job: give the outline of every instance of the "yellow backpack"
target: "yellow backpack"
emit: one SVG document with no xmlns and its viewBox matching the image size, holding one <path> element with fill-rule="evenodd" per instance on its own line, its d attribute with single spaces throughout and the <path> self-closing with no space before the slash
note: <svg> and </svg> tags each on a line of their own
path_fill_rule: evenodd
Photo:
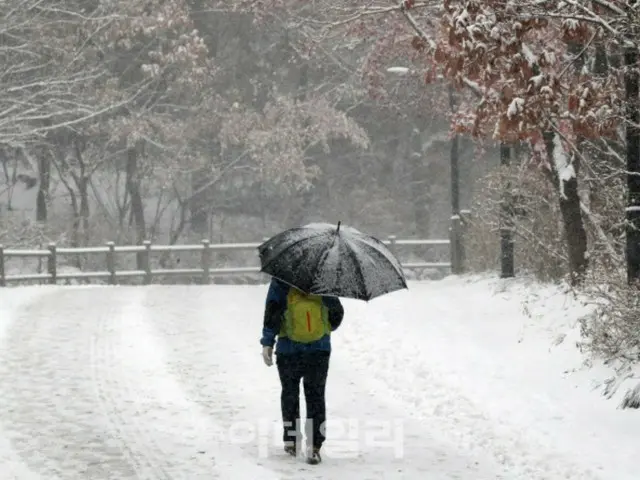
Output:
<svg viewBox="0 0 640 480">
<path fill-rule="evenodd" d="M 294 341 L 302 343 L 309 343 L 320 339 L 327 334 L 330 334 L 331 328 L 328 319 L 328 310 L 322 301 L 322 297 L 315 295 L 308 295 L 294 288 L 290 288 L 287 298 L 287 308 L 284 315 L 284 320 L 280 335 L 282 337 L 287 337 Z"/>
</svg>

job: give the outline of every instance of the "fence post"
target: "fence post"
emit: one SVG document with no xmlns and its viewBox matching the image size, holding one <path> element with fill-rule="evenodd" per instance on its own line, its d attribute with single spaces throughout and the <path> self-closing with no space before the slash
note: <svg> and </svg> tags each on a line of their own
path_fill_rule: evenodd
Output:
<svg viewBox="0 0 640 480">
<path fill-rule="evenodd" d="M 396 256 L 398 255 L 397 250 L 397 246 L 396 242 L 397 238 L 395 235 L 391 235 L 387 237 L 390 244 L 389 246 L 389 250 Z"/>
<path fill-rule="evenodd" d="M 146 240 L 142 242 L 145 248 L 143 256 L 144 260 L 143 260 L 145 272 L 144 280 L 144 284 L 147 285 L 151 284 L 152 279 L 151 260 L 151 241 Z"/>
<path fill-rule="evenodd" d="M 203 271 L 201 280 L 203 284 L 210 284 L 210 269 L 211 257 L 210 240 L 203 239 L 202 242 L 203 249 L 201 259 L 201 266 Z"/>
<path fill-rule="evenodd" d="M 6 285 L 5 265 L 4 246 L 0 244 L 0 287 L 5 287 Z"/>
<path fill-rule="evenodd" d="M 269 274 L 262 272 L 260 274 L 265 284 L 269 284 L 271 282 L 271 278 Z M 262 237 L 262 243 L 264 243 L 268 241 L 271 237 Z"/>
<path fill-rule="evenodd" d="M 459 243 L 460 267 L 461 273 L 465 272 L 467 268 L 467 243 L 468 233 L 470 229 L 469 227 L 471 212 L 470 210 L 460 210 L 460 228 Z"/>
<path fill-rule="evenodd" d="M 462 245 L 462 241 L 461 237 L 462 235 L 461 220 L 459 215 L 455 215 L 451 217 L 450 240 L 451 273 L 455 275 L 461 274 L 463 270 Z"/>
<path fill-rule="evenodd" d="M 57 258 L 56 247 L 55 243 L 51 243 L 48 245 L 49 255 L 47 261 L 47 269 L 50 276 L 49 281 L 50 284 L 57 284 Z"/>
<path fill-rule="evenodd" d="M 106 243 L 108 248 L 106 263 L 107 263 L 107 269 L 109 273 L 109 285 L 116 285 L 116 275 L 115 248 L 115 244 L 112 240 Z"/>
</svg>

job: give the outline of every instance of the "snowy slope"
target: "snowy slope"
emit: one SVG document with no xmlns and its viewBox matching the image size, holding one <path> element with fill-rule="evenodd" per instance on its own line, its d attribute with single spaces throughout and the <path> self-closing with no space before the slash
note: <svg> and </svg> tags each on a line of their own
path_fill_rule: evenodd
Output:
<svg viewBox="0 0 640 480">
<path fill-rule="evenodd" d="M 583 359 L 575 347 L 575 320 L 589 309 L 554 287 L 543 287 L 521 280 L 506 282 L 479 276 L 410 285 L 410 289 L 366 303 L 347 300 L 344 324 L 336 333 L 327 393 L 329 422 L 324 464 L 312 468 L 281 453 L 277 370 L 263 365 L 258 344 L 266 286 L 39 287 L 0 289 L 0 480 L 9 479 L 331 479 L 457 479 L 462 480 L 533 479 L 637 479 L 634 454 L 640 418 L 635 410 L 619 410 L 592 389 L 591 380 L 599 373 L 581 368 Z"/>
</svg>

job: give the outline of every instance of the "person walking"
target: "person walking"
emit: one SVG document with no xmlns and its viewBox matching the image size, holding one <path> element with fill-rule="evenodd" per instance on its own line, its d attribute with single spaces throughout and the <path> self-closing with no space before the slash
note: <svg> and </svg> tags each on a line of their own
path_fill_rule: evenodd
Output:
<svg viewBox="0 0 640 480">
<path fill-rule="evenodd" d="M 278 373 L 281 385 L 281 406 L 284 448 L 290 455 L 297 456 L 302 439 L 300 412 L 300 382 L 303 382 L 306 405 L 306 416 L 305 427 L 306 445 L 305 452 L 308 463 L 317 464 L 322 460 L 320 451 L 325 440 L 326 407 L 325 392 L 331 353 L 331 333 L 340 327 L 344 314 L 344 308 L 337 297 L 309 295 L 273 277 L 266 298 L 261 341 L 263 360 L 267 366 L 273 365 L 274 343 Z"/>
</svg>

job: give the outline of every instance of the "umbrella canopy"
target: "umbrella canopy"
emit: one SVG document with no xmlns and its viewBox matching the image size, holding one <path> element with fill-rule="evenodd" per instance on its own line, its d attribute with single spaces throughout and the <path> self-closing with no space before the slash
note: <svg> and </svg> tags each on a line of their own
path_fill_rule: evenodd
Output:
<svg viewBox="0 0 640 480">
<path fill-rule="evenodd" d="M 284 231 L 271 238 L 258 247 L 262 271 L 306 293 L 366 300 L 397 290 L 407 288 L 406 280 L 400 263 L 381 241 L 350 227 L 323 223 L 315 223 Z"/>
</svg>

